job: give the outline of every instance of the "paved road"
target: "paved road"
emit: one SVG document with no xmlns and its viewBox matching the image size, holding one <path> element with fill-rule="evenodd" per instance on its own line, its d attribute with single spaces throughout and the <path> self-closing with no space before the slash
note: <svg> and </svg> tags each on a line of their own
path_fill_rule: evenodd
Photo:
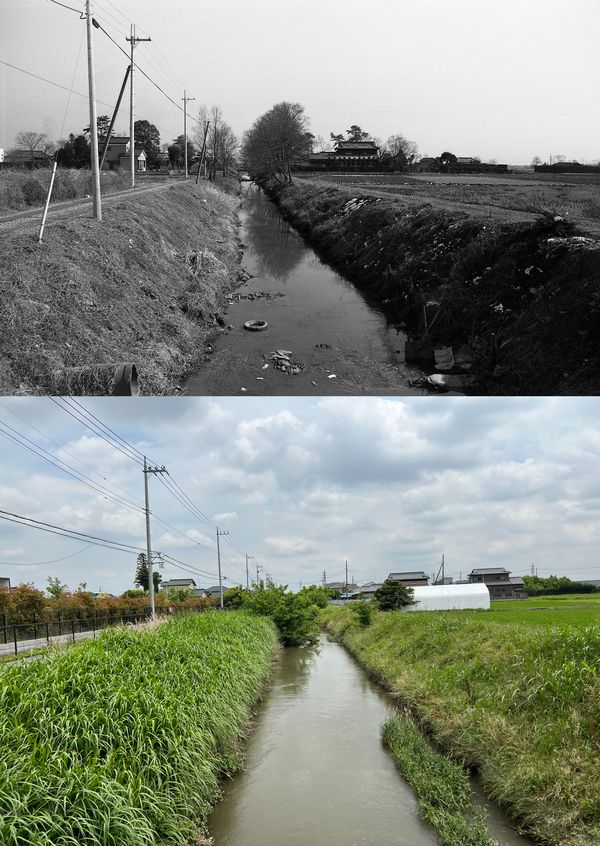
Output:
<svg viewBox="0 0 600 846">
<path fill-rule="evenodd" d="M 49 647 L 46 637 L 27 640 L 17 641 L 18 653 L 30 651 L 30 649 L 45 648 Z M 73 633 L 69 633 L 50 637 L 50 646 L 65 643 L 73 643 Z M 15 654 L 14 643 L 10 641 L 6 644 L 0 643 L 0 655 Z M 82 640 L 96 636 L 97 632 L 91 631 L 75 632 L 75 641 Z"/>
<path fill-rule="evenodd" d="M 36 207 L 30 210 L 15 212 L 0 216 L 0 233 L 39 231 L 44 208 Z M 46 224 L 46 228 L 74 217 L 92 217 L 92 199 L 87 197 L 70 201 L 50 204 Z M 183 180 L 167 180 L 146 185 L 142 184 L 135 188 L 131 188 L 104 195 L 102 199 L 103 208 L 115 202 L 132 197 L 138 197 L 148 193 L 167 190 L 175 186 L 179 186 L 190 183 L 189 179 L 187 183 Z"/>
</svg>

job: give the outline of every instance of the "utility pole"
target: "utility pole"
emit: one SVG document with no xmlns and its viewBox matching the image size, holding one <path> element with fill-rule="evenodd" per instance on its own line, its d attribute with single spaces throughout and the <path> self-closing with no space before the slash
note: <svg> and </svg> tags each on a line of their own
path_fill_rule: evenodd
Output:
<svg viewBox="0 0 600 846">
<path fill-rule="evenodd" d="M 135 150 L 134 127 L 134 50 L 137 43 L 144 41 L 150 42 L 152 38 L 136 38 L 135 24 L 131 24 L 130 36 L 125 39 L 130 42 L 130 64 L 131 68 L 130 81 L 130 158 L 131 180 L 131 188 L 135 187 Z"/>
<path fill-rule="evenodd" d="M 157 475 L 167 472 L 166 468 L 157 466 L 153 467 L 148 467 L 146 456 L 144 456 L 144 466 L 143 470 L 144 476 L 145 502 L 146 526 L 147 554 L 148 584 L 150 606 L 152 619 L 155 619 L 155 604 L 152 563 L 149 498 L 148 487 L 148 476 L 151 474 Z"/>
<path fill-rule="evenodd" d="M 257 588 L 259 585 L 259 571 L 263 570 L 262 566 L 257 563 L 256 566 L 256 580 Z"/>
<path fill-rule="evenodd" d="M 254 560 L 254 556 L 250 556 L 247 552 L 245 556 L 246 560 L 246 586 L 249 591 L 249 568 L 248 564 L 249 560 Z"/>
<path fill-rule="evenodd" d="M 348 590 L 348 563 L 346 559 L 345 564 L 345 592 L 347 596 Z"/>
<path fill-rule="evenodd" d="M 187 135 L 187 103 L 196 99 L 192 98 L 186 96 L 186 90 L 184 90 L 184 97 L 182 98 L 184 105 L 184 150 L 184 171 L 185 179 L 189 178 L 188 177 L 188 160 Z"/>
<path fill-rule="evenodd" d="M 323 574 L 323 587 L 325 587 L 326 583 L 326 572 L 324 569 Z"/>
<path fill-rule="evenodd" d="M 230 535 L 228 531 L 220 531 L 217 525 L 216 530 L 217 549 L 218 559 L 218 565 L 219 585 L 220 607 L 222 610 L 224 606 L 223 599 L 223 593 L 222 580 L 221 569 L 220 546 L 219 540 L 220 536 Z"/>
<path fill-rule="evenodd" d="M 93 182 L 93 217 L 99 221 L 102 220 L 99 161 L 98 150 L 97 127 L 96 99 L 95 86 L 93 40 L 92 25 L 97 25 L 92 16 L 91 0 L 86 0 L 86 21 L 88 64 L 89 102 L 90 124 L 91 158 Z"/>
</svg>

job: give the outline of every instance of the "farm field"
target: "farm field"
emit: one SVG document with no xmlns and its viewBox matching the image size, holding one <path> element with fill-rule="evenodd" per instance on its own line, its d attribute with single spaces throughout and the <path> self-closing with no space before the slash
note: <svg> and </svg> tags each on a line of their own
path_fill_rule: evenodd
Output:
<svg viewBox="0 0 600 846">
<path fill-rule="evenodd" d="M 435 208 L 464 212 L 472 216 L 500 219 L 510 222 L 531 220 L 545 213 L 562 216 L 576 224 L 579 229 L 594 235 L 600 235 L 600 174 L 547 174 L 521 173 L 504 175 L 474 174 L 447 175 L 443 174 L 359 174 L 318 173 L 305 177 L 317 183 L 351 188 L 359 193 L 403 200 L 410 204 L 429 203 Z"/>
<path fill-rule="evenodd" d="M 485 611 L 404 613 L 400 612 L 377 612 L 369 625 L 361 625 L 352 607 L 329 607 L 320 614 L 322 622 L 332 635 L 341 641 L 378 682 L 396 696 L 401 707 L 408 708 L 437 748 L 456 761 L 478 773 L 485 794 L 504 808 L 522 829 L 547 846 L 596 846 L 600 840 L 600 781 L 598 777 L 598 740 L 595 727 L 600 724 L 600 625 L 589 625 L 590 615 L 598 614 L 593 605 L 582 602 L 569 610 L 536 611 L 531 603 L 528 608 Z"/>
<path fill-rule="evenodd" d="M 516 623 L 532 626 L 548 625 L 567 626 L 577 626 L 600 625 L 600 593 L 596 594 L 570 594 L 551 596 L 530 597 L 525 600 L 512 600 L 492 601 L 490 612 L 486 612 L 485 616 L 490 622 L 501 623 Z"/>
</svg>

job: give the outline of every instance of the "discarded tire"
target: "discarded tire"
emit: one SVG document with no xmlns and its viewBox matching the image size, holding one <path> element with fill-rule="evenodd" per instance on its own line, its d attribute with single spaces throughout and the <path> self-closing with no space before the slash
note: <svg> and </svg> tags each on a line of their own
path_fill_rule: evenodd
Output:
<svg viewBox="0 0 600 846">
<path fill-rule="evenodd" d="M 264 330 L 268 327 L 268 323 L 263 320 L 252 320 L 244 322 L 244 328 L 250 331 L 260 331 Z"/>
</svg>

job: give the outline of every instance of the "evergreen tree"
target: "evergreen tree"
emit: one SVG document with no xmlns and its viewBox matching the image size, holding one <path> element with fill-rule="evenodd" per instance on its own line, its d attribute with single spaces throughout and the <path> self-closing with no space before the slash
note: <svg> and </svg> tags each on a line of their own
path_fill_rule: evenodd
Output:
<svg viewBox="0 0 600 846">
<path fill-rule="evenodd" d="M 401 582 L 396 580 L 386 580 L 380 588 L 374 593 L 374 599 L 378 607 L 381 611 L 396 610 L 406 606 L 415 604 L 413 588 L 408 587 Z"/>
<path fill-rule="evenodd" d="M 134 583 L 147 592 L 149 590 L 147 558 L 146 554 L 140 553 L 137 558 L 137 564 Z M 159 591 L 159 585 L 162 580 L 162 575 L 154 569 L 153 571 L 153 580 L 155 593 Z"/>
</svg>

